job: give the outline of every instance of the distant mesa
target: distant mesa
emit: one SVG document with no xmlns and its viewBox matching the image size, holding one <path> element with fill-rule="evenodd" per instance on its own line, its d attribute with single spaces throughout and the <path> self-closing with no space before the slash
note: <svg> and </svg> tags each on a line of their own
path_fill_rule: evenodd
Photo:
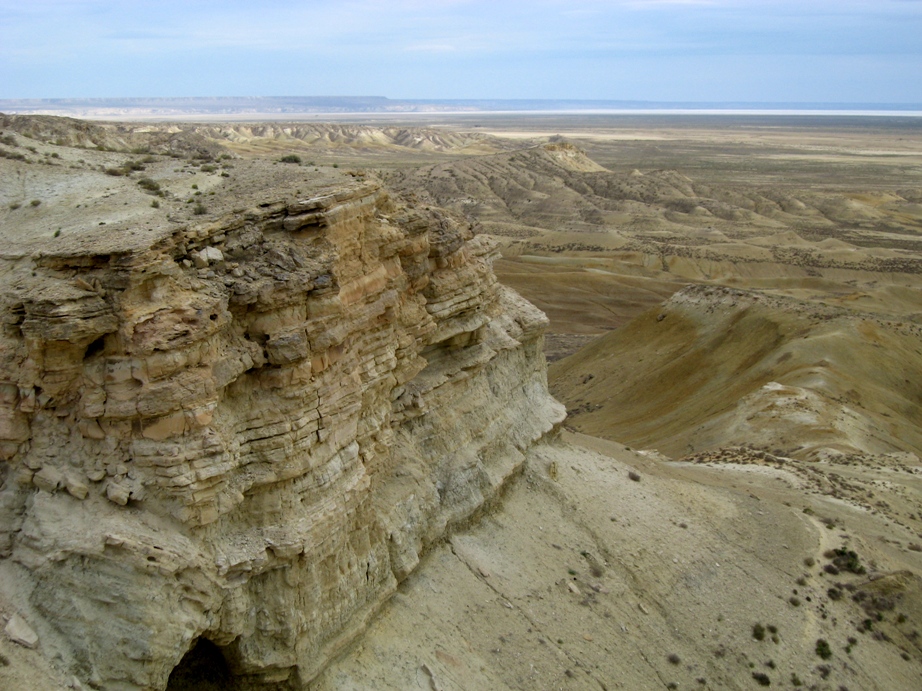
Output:
<svg viewBox="0 0 922 691">
<path fill-rule="evenodd" d="M 184 116 L 198 115 L 225 116 L 255 114 L 288 116 L 321 113 L 368 113 L 551 112 L 569 111 L 598 112 L 614 111 L 637 112 L 695 112 L 821 112 L 906 113 L 922 111 L 922 104 L 908 103 L 850 103 L 643 101 L 600 99 L 392 99 L 382 96 L 279 96 L 275 97 L 185 97 L 0 99 L 0 112 L 12 113 L 71 115 L 120 119 L 145 116 Z"/>
</svg>

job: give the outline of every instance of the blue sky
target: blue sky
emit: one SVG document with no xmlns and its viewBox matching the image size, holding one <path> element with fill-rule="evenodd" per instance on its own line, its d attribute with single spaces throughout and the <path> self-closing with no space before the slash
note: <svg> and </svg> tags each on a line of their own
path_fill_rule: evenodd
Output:
<svg viewBox="0 0 922 691">
<path fill-rule="evenodd" d="M 922 0 L 506 0 L 263 0 L 259 2 L 204 0 L 0 0 L 0 98 L 201 96 L 375 95 L 399 98 L 561 98 L 670 101 L 922 102 Z"/>
</svg>

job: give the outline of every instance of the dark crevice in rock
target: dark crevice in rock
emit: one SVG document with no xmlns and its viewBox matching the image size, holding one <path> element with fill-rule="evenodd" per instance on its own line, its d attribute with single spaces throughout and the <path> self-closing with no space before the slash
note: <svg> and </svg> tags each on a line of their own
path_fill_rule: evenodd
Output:
<svg viewBox="0 0 922 691">
<path fill-rule="evenodd" d="M 206 638 L 199 638 L 170 674 L 166 691 L 236 691 L 239 687 L 220 648 Z"/>
</svg>

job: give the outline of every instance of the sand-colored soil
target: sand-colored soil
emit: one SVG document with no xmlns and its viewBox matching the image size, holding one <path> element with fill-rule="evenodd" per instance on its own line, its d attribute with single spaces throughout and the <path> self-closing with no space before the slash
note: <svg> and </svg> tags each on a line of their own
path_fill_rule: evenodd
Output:
<svg viewBox="0 0 922 691">
<path fill-rule="evenodd" d="M 795 677 L 812 689 L 913 689 L 922 661 L 916 630 L 921 601 L 919 576 L 904 572 L 922 566 L 922 555 L 870 538 L 887 520 L 824 494 L 807 495 L 801 479 L 781 466 L 733 464 L 701 466 L 660 462 L 622 446 L 568 434 L 562 442 L 539 448 L 529 457 L 528 468 L 493 515 L 434 550 L 357 645 L 311 688 L 326 691 L 349 689 L 559 689 L 754 688 L 763 673 L 775 687 L 790 688 Z M 869 614 L 853 598 L 870 579 L 886 573 L 895 603 L 869 631 L 861 631 Z M 843 547 L 855 551 L 868 573 L 825 574 L 825 551 Z M 832 654 L 828 660 L 816 656 L 817 640 L 827 640 Z M 762 641 L 752 636 L 756 624 L 765 628 Z M 834 601 L 829 589 L 846 594 Z"/>
</svg>

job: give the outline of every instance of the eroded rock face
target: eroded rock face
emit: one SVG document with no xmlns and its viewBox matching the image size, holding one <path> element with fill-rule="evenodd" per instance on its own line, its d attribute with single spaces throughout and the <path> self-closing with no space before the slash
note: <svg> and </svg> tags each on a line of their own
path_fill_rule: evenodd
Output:
<svg viewBox="0 0 922 691">
<path fill-rule="evenodd" d="M 489 501 L 523 461 L 522 451 L 562 419 L 564 410 L 547 393 L 541 343 L 544 315 L 495 281 L 490 265 L 493 244 L 439 215 L 399 206 L 373 183 L 365 182 L 300 201 L 270 204 L 119 252 L 85 251 L 6 261 L 0 352 L 0 551 L 31 583 L 30 603 L 67 645 L 61 654 L 79 677 L 105 689 L 165 688 L 172 670 L 201 637 L 219 646 L 234 675 L 253 686 L 287 683 L 296 688 L 308 682 L 414 568 L 423 550 Z"/>
</svg>

